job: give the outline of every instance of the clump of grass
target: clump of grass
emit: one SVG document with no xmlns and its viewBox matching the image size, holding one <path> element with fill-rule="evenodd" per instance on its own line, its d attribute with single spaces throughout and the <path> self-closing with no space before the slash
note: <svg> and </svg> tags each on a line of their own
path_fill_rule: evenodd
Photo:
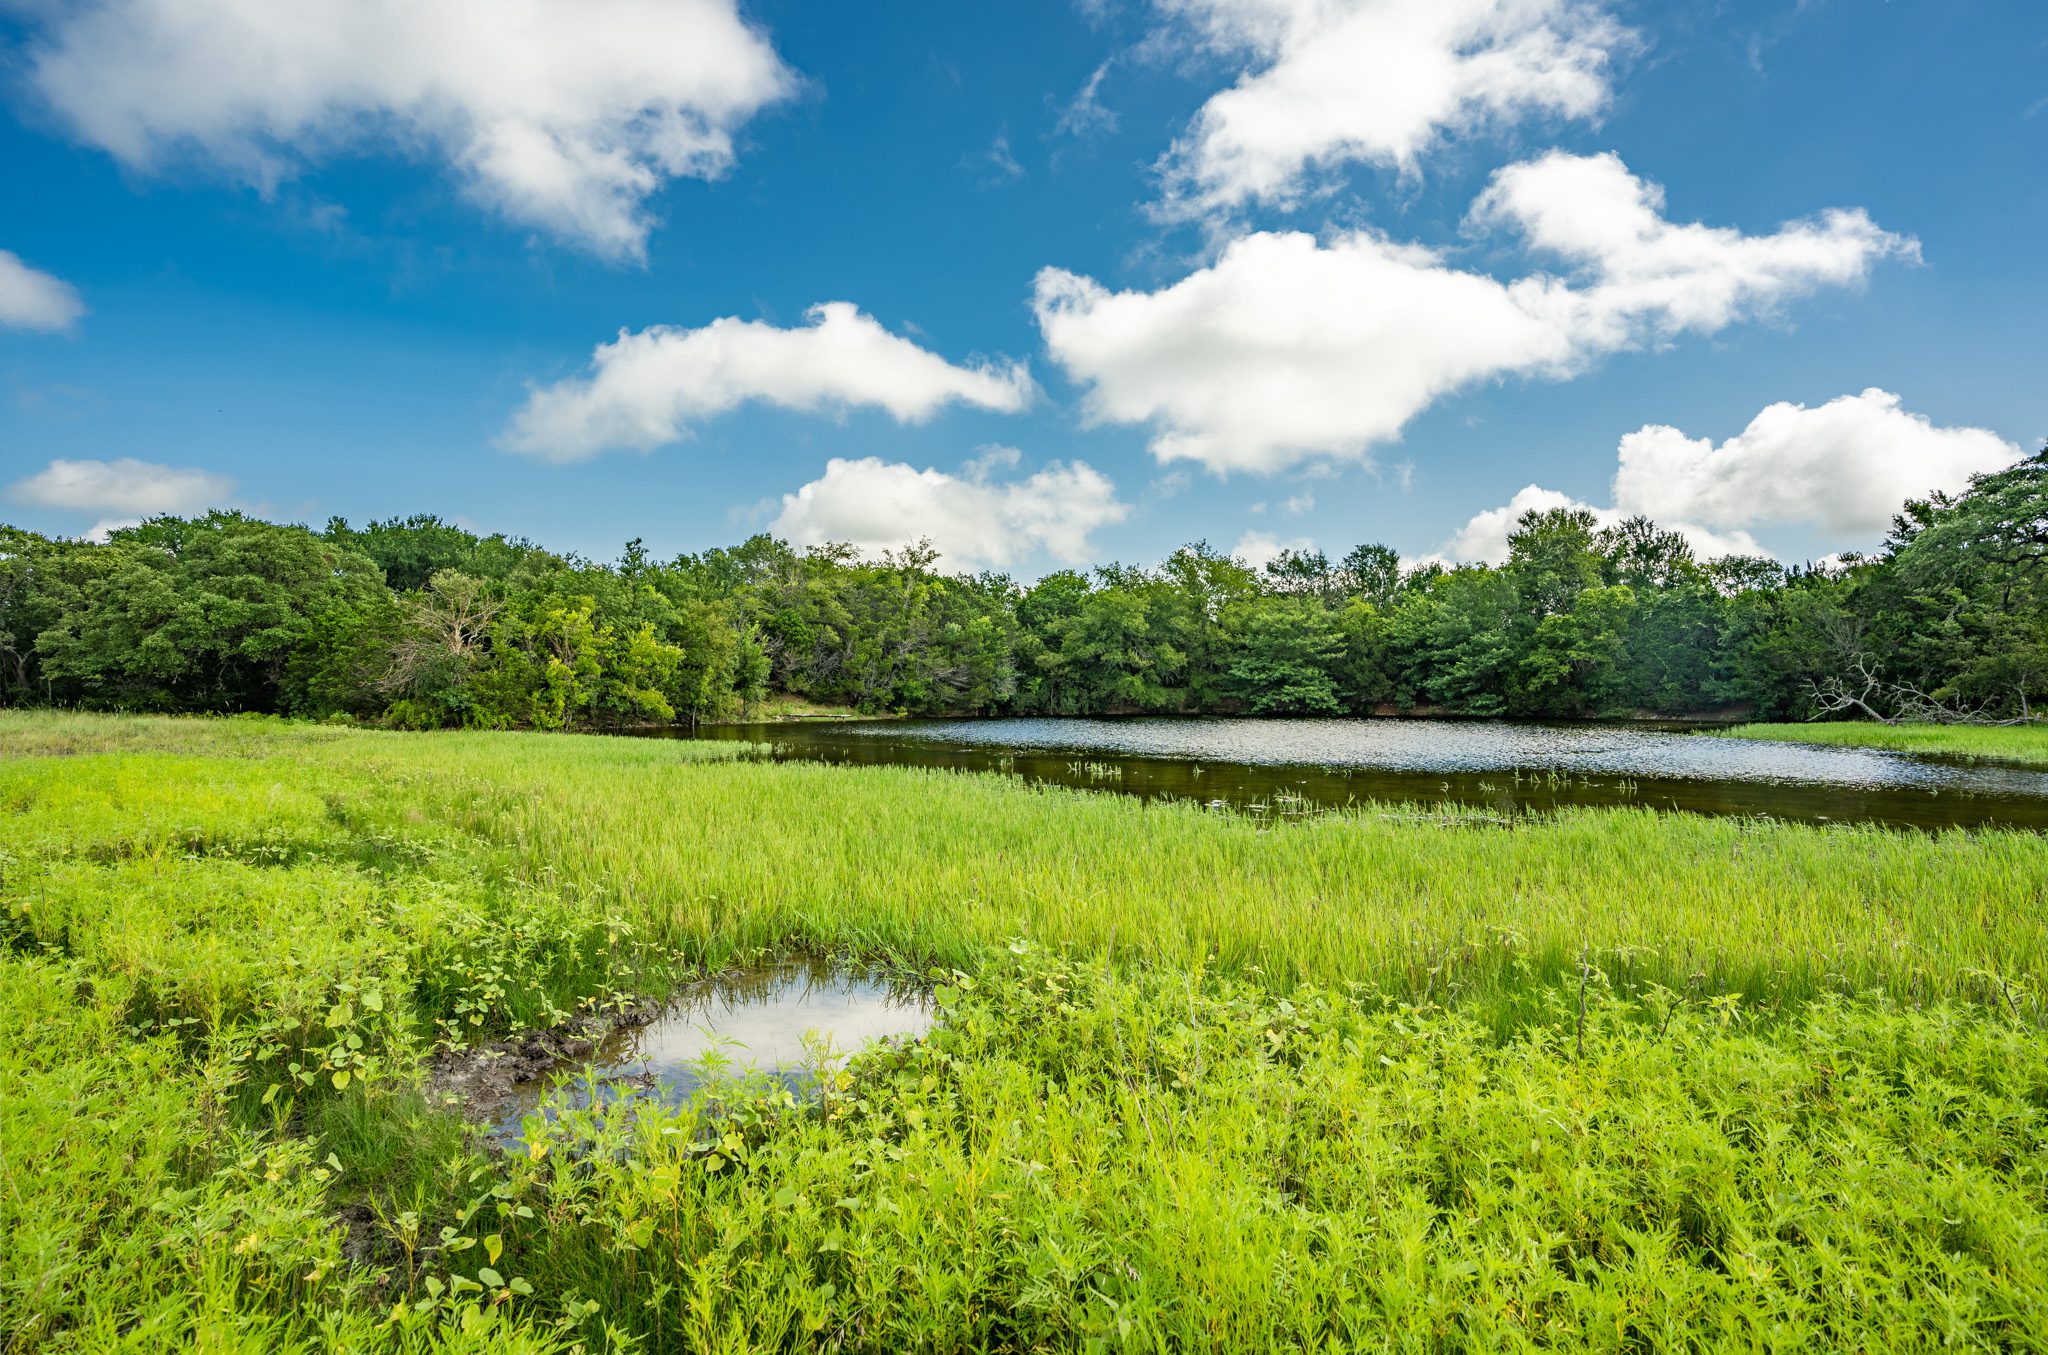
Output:
<svg viewBox="0 0 2048 1355">
<path fill-rule="evenodd" d="M 1698 993 L 1740 992 L 1751 1005 L 1797 1004 L 1823 992 L 1880 993 L 1904 1001 L 2022 1002 L 2039 1018 L 2048 980 L 2048 839 L 2023 831 L 1912 833 L 1673 815 L 1638 809 L 1567 811 L 1503 827 L 1474 811 L 1367 806 L 1279 825 L 1169 802 L 1075 795 L 998 778 L 900 768 L 856 769 L 734 760 L 738 746 L 542 735 L 399 735 L 321 731 L 277 756 L 204 758 L 193 752 L 18 760 L 0 770 L 0 848 L 54 860 L 145 861 L 187 853 L 260 867 L 340 857 L 374 875 L 418 864 L 425 879 L 484 878 L 495 894 L 557 899 L 636 963 L 720 965 L 736 955 L 792 944 L 970 966 L 1010 935 L 1087 952 L 1259 970 L 1273 983 L 1349 981 L 1514 1006 L 1525 988 L 1574 973 L 1582 950 L 1624 957 L 1634 979 Z M 432 900 L 386 910 L 396 925 L 441 927 L 496 910 Z M 203 725 L 171 721 L 184 748 Z"/>
<path fill-rule="evenodd" d="M 227 718 L 203 716 L 109 716 L 84 712 L 0 709 L 0 746 L 9 756 L 58 756 L 145 749 L 152 751 L 201 751 L 214 755 L 287 755 L 316 742 L 361 736 L 346 727 L 267 716 L 247 715 Z"/>
<path fill-rule="evenodd" d="M 335 1173 L 306 1140 L 253 1132 L 230 1113 L 231 1073 L 217 1060 L 193 1056 L 175 1029 L 139 1031 L 129 1022 L 131 989 L 124 980 L 67 960 L 0 954 L 6 1020 L 0 1067 L 0 1335 L 9 1350 L 281 1349 L 326 1324 L 345 1343 L 375 1343 L 375 1320 L 359 1306 L 365 1278 L 345 1266 L 328 1217 L 327 1186 Z"/>
<path fill-rule="evenodd" d="M 1829 746 L 1869 748 L 2033 765 L 2048 765 L 2048 722 L 2011 726 L 1984 726 L 1917 724 L 1886 725 L 1870 722 L 1836 722 L 1832 723 L 1748 724 L 1714 732 L 1719 737 L 1806 743 Z"/>
</svg>

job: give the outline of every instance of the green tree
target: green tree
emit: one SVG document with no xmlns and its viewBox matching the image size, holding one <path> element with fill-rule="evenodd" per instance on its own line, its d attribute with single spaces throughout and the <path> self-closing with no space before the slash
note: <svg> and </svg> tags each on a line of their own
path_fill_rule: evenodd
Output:
<svg viewBox="0 0 2048 1355">
<path fill-rule="evenodd" d="M 295 526 L 274 526 L 228 511 L 191 519 L 164 517 L 112 533 L 99 567 L 79 585 L 70 607 L 35 639 L 43 678 L 88 705 L 129 709 L 275 712 L 292 705 L 286 680 L 295 663 L 318 670 L 321 651 L 357 643 L 353 618 L 370 616 L 385 596 L 380 572 L 371 559 Z"/>
<path fill-rule="evenodd" d="M 79 696 L 71 684 L 60 684 L 45 675 L 37 637 L 60 626 L 66 618 L 83 610 L 88 587 L 119 566 L 119 553 L 84 542 L 52 539 L 20 528 L 0 524 L 0 700 L 12 705 L 54 700 L 75 701 Z"/>
<path fill-rule="evenodd" d="M 2005 471 L 1976 476 L 1963 494 L 1907 503 L 1886 544 L 1885 568 L 1872 572 L 1863 609 L 1896 689 L 1911 687 L 1914 707 L 1926 713 L 2029 715 L 2048 698 L 2048 447 Z"/>
<path fill-rule="evenodd" d="M 411 727 L 438 727 L 467 723 L 475 705 L 475 678 L 489 658 L 487 647 L 493 621 L 505 605 L 497 587 L 488 581 L 445 568 L 436 572 L 421 591 L 407 595 L 401 602 L 401 619 L 392 636 L 376 686 L 386 696 L 404 704 L 397 717 Z"/>
<path fill-rule="evenodd" d="M 1522 700 L 1520 713 L 1548 716 L 1580 716 L 1612 709 L 1622 691 L 1622 661 L 1636 607 L 1636 593 L 1626 584 L 1588 588 L 1577 596 L 1571 609 L 1546 615 L 1537 625 L 1526 655 L 1520 659 Z"/>
<path fill-rule="evenodd" d="M 1401 677 L 1406 686 L 1429 703 L 1459 714 L 1494 716 L 1507 714 L 1522 648 L 1515 633 L 1526 616 L 1516 583 L 1505 571 L 1471 565 L 1424 577 L 1419 588 L 1412 583 L 1403 604 L 1393 613 L 1392 645 L 1402 654 Z"/>
<path fill-rule="evenodd" d="M 1510 552 L 1505 571 L 1533 620 L 1570 611 L 1581 593 L 1602 583 L 1603 561 L 1598 550 L 1594 516 L 1586 510 L 1557 509 L 1524 512 L 1508 539 Z"/>
<path fill-rule="evenodd" d="M 1225 691 L 1251 714 L 1335 714 L 1343 709 L 1335 676 L 1343 651 L 1343 638 L 1332 612 L 1315 596 L 1271 595 L 1235 603 L 1228 618 L 1234 656 L 1226 675 Z"/>
<path fill-rule="evenodd" d="M 448 569 L 487 579 L 504 580 L 521 569 L 561 562 L 532 543 L 499 535 L 485 537 L 426 513 L 370 523 L 358 531 L 340 516 L 330 519 L 324 535 L 336 544 L 365 554 L 379 565 L 389 586 L 400 593 L 424 589 L 434 574 Z"/>
<path fill-rule="evenodd" d="M 1062 650 L 1071 669 L 1081 675 L 1084 712 L 1152 712 L 1176 709 L 1180 693 L 1161 682 L 1161 674 L 1181 665 L 1183 657 L 1155 633 L 1142 589 L 1113 586 L 1092 591 L 1062 636 Z"/>
<path fill-rule="evenodd" d="M 1049 573 L 1019 599 L 1016 606 L 1017 635 L 1016 648 L 1020 706 L 1031 711 L 1070 715 L 1085 710 L 1088 697 L 1086 682 L 1075 666 L 1081 661 L 1078 645 L 1070 654 L 1067 640 L 1088 602 L 1090 587 L 1086 577 L 1070 569 Z"/>
<path fill-rule="evenodd" d="M 1342 705 L 1353 713 L 1368 714 L 1387 704 L 1404 708 L 1413 705 L 1413 694 L 1399 681 L 1400 663 L 1395 623 L 1389 613 L 1365 597 L 1353 598 L 1336 618 L 1342 646 L 1335 673 Z"/>
<path fill-rule="evenodd" d="M 1343 558 L 1339 575 L 1351 593 L 1383 611 L 1392 605 L 1402 583 L 1399 553 L 1389 547 L 1375 542 L 1357 546 Z"/>
<path fill-rule="evenodd" d="M 1155 625 L 1182 661 L 1176 685 L 1184 691 L 1178 708 L 1193 711 L 1212 710 L 1224 696 L 1223 678 L 1229 664 L 1231 642 L 1224 632 L 1224 616 L 1229 609 L 1259 594 L 1259 578 L 1236 559 L 1211 547 L 1207 541 L 1198 541 L 1175 551 L 1162 565 L 1150 587 L 1149 608 Z"/>
</svg>

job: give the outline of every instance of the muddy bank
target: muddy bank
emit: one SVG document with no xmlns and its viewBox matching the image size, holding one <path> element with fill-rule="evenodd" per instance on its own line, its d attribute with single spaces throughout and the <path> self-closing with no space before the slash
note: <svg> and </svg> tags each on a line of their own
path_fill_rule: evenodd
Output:
<svg viewBox="0 0 2048 1355">
<path fill-rule="evenodd" d="M 468 1124 L 487 1123 L 525 1086 L 546 1080 L 551 1074 L 580 1066 L 609 1038 L 621 1032 L 639 1029 L 656 1020 L 666 1009 L 661 1001 L 647 997 L 622 1008 L 579 1014 L 551 1028 L 521 1032 L 496 1041 L 442 1052 L 425 1061 L 423 1095 L 431 1105 L 460 1115 Z M 358 1201 L 341 1206 L 331 1217 L 341 1232 L 344 1259 L 369 1271 L 403 1268 L 407 1253 L 382 1225 L 370 1204 Z M 423 1265 L 438 1249 L 423 1238 L 415 1263 Z M 482 1141 L 492 1151 L 501 1146 L 487 1134 Z"/>
<path fill-rule="evenodd" d="M 554 1027 L 524 1032 L 490 1043 L 443 1051 L 427 1061 L 425 1094 L 432 1104 L 457 1111 L 471 1123 L 491 1120 L 521 1087 L 546 1080 L 551 1074 L 581 1066 L 611 1035 L 645 1027 L 663 1014 L 665 1003 L 648 997 L 623 1008 L 577 1015 Z"/>
</svg>

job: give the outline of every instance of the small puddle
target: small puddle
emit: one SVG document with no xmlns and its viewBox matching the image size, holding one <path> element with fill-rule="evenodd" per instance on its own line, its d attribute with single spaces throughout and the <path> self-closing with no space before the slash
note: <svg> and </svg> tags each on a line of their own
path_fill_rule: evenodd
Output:
<svg viewBox="0 0 2048 1355">
<path fill-rule="evenodd" d="M 927 1031 L 933 1020 L 928 993 L 867 972 L 796 960 L 706 980 L 683 991 L 648 1025 L 615 1031 L 584 1060 L 562 1064 L 550 1077 L 517 1087 L 493 1119 L 492 1137 L 505 1148 L 522 1144 L 522 1121 L 531 1114 L 632 1100 L 678 1106 L 710 1082 L 761 1072 L 804 1095 L 820 1065 L 819 1050 L 830 1049 L 829 1067 L 878 1040 L 899 1039 Z"/>
</svg>

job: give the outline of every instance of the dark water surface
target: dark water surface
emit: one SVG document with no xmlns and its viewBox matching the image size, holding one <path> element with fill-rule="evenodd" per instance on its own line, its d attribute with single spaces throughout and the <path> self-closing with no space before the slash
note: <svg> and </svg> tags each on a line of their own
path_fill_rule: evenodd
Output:
<svg viewBox="0 0 2048 1355">
<path fill-rule="evenodd" d="M 1577 806 L 1636 805 L 1714 815 L 1763 816 L 1810 823 L 1863 822 L 1914 828 L 2009 826 L 2048 832 L 2048 770 L 1886 752 L 1726 738 L 1677 727 L 1394 719 L 1159 718 L 835 722 L 707 726 L 675 736 L 759 742 L 775 760 L 995 771 L 1040 783 L 1221 804 L 1258 813 L 1285 814 L 1370 800 L 1450 802 L 1511 814 Z"/>
<path fill-rule="evenodd" d="M 798 960 L 722 976 L 686 988 L 653 1023 L 613 1033 L 580 1067 L 518 1089 L 497 1115 L 492 1135 L 507 1146 L 520 1142 L 523 1117 L 563 1103 L 576 1107 L 645 1100 L 677 1105 L 712 1081 L 759 1071 L 801 1093 L 821 1066 L 833 1066 L 872 1041 L 918 1034 L 933 1024 L 927 994 L 874 975 Z"/>
</svg>

